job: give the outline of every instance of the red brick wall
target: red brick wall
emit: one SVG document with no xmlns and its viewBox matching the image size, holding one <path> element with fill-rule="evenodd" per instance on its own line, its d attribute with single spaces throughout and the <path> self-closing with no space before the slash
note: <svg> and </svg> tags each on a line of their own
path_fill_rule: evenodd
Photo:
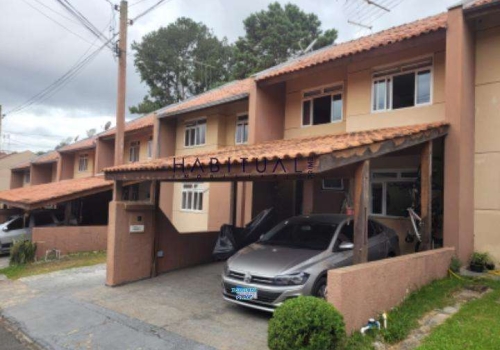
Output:
<svg viewBox="0 0 500 350">
<path fill-rule="evenodd" d="M 401 302 L 411 292 L 437 279 L 446 277 L 451 259 L 455 252 L 454 248 L 445 248 L 419 253 L 363 264 L 328 271 L 328 301 L 334 305 L 343 315 L 346 323 L 346 328 L 349 333 L 365 325 L 369 318 L 375 318 L 382 313 L 391 309 Z"/>
<path fill-rule="evenodd" d="M 64 226 L 62 227 L 53 227 L 33 228 L 33 233 L 32 240 L 37 243 L 37 258 L 43 258 L 47 250 L 54 249 L 60 250 L 62 255 L 70 253 L 107 250 L 107 226 Z"/>
</svg>

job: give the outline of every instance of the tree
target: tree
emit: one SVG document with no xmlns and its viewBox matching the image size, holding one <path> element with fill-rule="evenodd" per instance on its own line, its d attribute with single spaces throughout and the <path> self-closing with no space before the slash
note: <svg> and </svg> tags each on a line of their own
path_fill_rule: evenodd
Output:
<svg viewBox="0 0 500 350">
<path fill-rule="evenodd" d="M 301 54 L 313 41 L 317 40 L 313 47 L 314 50 L 334 43 L 337 38 L 337 30 L 331 29 L 324 32 L 321 29 L 321 23 L 316 14 L 305 12 L 295 5 L 289 3 L 283 7 L 276 2 L 269 5 L 267 10 L 254 13 L 244 20 L 246 35 L 238 39 L 235 44 L 234 51 L 233 74 L 234 78 L 240 79 L 286 61 L 290 58 Z"/>
<path fill-rule="evenodd" d="M 57 150 L 67 145 L 71 144 L 71 143 L 73 139 L 72 137 L 69 137 L 65 139 L 60 142 L 55 148 L 55 150 Z"/>
<path fill-rule="evenodd" d="M 86 133 L 87 137 L 89 138 L 95 135 L 96 134 L 96 130 L 97 129 L 93 128 L 86 131 Z"/>
<path fill-rule="evenodd" d="M 228 80 L 230 76 L 228 69 L 231 55 L 231 48 L 228 44 L 226 39 L 219 40 L 206 25 L 187 18 L 179 18 L 176 22 L 145 35 L 140 43 L 134 42 L 131 47 L 135 52 L 135 66 L 140 75 L 142 81 L 148 85 L 149 93 L 139 105 L 130 108 L 130 113 L 147 113 L 205 91 L 215 85 Z"/>
</svg>

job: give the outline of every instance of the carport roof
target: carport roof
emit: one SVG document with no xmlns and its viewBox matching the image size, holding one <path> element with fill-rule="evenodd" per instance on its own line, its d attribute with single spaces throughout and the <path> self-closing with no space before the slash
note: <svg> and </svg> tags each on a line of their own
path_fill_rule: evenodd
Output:
<svg viewBox="0 0 500 350">
<path fill-rule="evenodd" d="M 185 168 L 209 166 L 215 158 L 221 164 L 234 164 L 241 165 L 245 163 L 266 161 L 279 159 L 283 160 L 302 159 L 313 157 L 317 159 L 322 156 L 335 156 L 335 161 L 329 160 L 329 166 L 338 167 L 364 159 L 371 158 L 428 141 L 447 134 L 448 123 L 441 122 L 437 123 L 424 124 L 354 132 L 340 134 L 270 141 L 252 145 L 235 146 L 222 148 L 214 151 L 195 154 L 183 157 L 170 157 L 112 167 L 104 169 L 107 178 L 127 180 L 148 179 L 147 172 L 175 171 L 180 161 Z M 326 162 L 322 165 L 316 162 L 315 166 L 317 171 L 327 171 Z M 137 173 L 137 178 L 133 175 Z"/>
<path fill-rule="evenodd" d="M 78 179 L 73 179 L 56 182 L 13 189 L 0 192 L 0 202 L 16 207 L 21 208 L 26 210 L 30 210 L 71 200 L 85 196 L 106 191 L 112 189 L 113 181 L 107 181 L 101 176 L 97 177 L 90 177 Z"/>
</svg>

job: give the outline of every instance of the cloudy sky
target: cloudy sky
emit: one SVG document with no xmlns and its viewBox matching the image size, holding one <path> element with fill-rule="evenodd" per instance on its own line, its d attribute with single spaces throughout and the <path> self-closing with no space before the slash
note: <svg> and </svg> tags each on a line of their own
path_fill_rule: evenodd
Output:
<svg viewBox="0 0 500 350">
<path fill-rule="evenodd" d="M 0 43 L 0 103 L 3 107 L 3 113 L 7 113 L 43 90 L 66 73 L 85 52 L 91 52 L 96 49 L 95 37 L 80 24 L 74 21 L 56 0 L 1 0 Z M 17 113 L 8 114 L 3 120 L 1 149 L 15 151 L 29 149 L 36 151 L 53 149 L 57 143 L 68 137 L 84 136 L 87 129 L 95 128 L 100 131 L 109 120 L 114 125 L 116 96 L 117 64 L 110 50 L 106 49 L 101 52 L 82 70 L 65 85 L 45 99 Z M 345 41 L 371 32 L 349 24 L 348 19 L 365 23 L 372 23 L 374 32 L 444 11 L 458 0 L 380 0 L 393 9 L 388 14 L 369 9 L 363 0 L 279 0 L 283 3 L 292 2 L 307 12 L 314 12 L 320 17 L 323 29 L 336 28 L 339 32 L 339 41 Z M 166 0 L 164 4 L 140 19 L 129 28 L 129 43 L 140 40 L 143 35 L 175 21 L 181 15 L 207 24 L 218 37 L 227 37 L 231 43 L 244 34 L 242 22 L 249 14 L 266 8 L 271 0 Z M 113 20 L 110 2 L 115 4 L 119 0 L 71 0 L 69 1 L 97 27 L 109 34 L 108 24 L 118 20 L 118 12 Z M 132 56 L 128 59 L 128 77 L 127 106 L 136 105 L 147 92 L 134 68 Z M 154 4 L 159 0 L 130 0 L 129 15 L 131 19 Z M 128 114 L 127 119 L 138 117 Z"/>
</svg>

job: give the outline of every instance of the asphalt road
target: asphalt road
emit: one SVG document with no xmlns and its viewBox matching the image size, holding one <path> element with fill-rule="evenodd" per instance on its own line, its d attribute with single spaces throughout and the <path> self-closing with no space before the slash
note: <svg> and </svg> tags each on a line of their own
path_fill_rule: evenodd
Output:
<svg viewBox="0 0 500 350">
<path fill-rule="evenodd" d="M 4 329 L 1 323 L 0 324 L 0 349 L 3 350 L 29 350 L 29 348 L 25 346 L 17 340 L 13 334 Z"/>
</svg>

